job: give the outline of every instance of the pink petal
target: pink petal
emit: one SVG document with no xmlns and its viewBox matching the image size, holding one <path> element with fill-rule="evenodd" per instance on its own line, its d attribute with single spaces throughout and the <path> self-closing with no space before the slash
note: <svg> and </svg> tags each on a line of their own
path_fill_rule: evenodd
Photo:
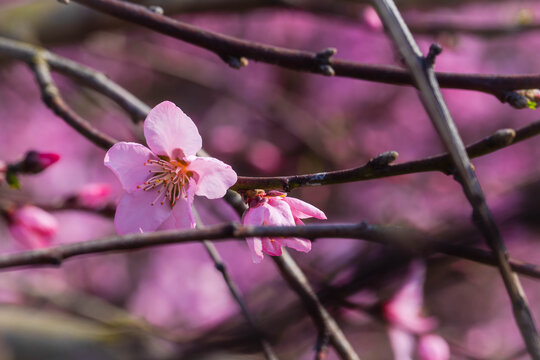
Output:
<svg viewBox="0 0 540 360">
<path fill-rule="evenodd" d="M 123 195 L 117 207 L 114 222 L 117 232 L 122 235 L 128 233 L 151 232 L 155 230 L 166 220 L 171 216 L 171 209 L 170 204 L 166 200 L 162 206 L 158 200 L 152 207 L 152 204 L 158 195 L 156 191 L 137 191 L 131 194 L 127 193 Z"/>
<path fill-rule="evenodd" d="M 32 229 L 19 224 L 17 224 L 9 227 L 10 232 L 13 237 L 17 243 L 17 247 L 25 250 L 30 249 L 37 249 L 45 247 L 52 243 L 53 235 L 45 235 L 35 231 L 32 231 Z"/>
<path fill-rule="evenodd" d="M 123 188 L 129 193 L 136 191 L 138 186 L 143 184 L 149 177 L 148 168 L 144 165 L 148 159 L 156 159 L 156 156 L 148 149 L 142 145 L 137 143 L 119 142 L 109 149 L 105 156 L 104 164 L 112 170 L 121 183 Z"/>
<path fill-rule="evenodd" d="M 242 221 L 243 225 L 247 226 L 248 225 L 252 225 L 257 226 L 262 225 L 265 217 L 268 210 L 265 206 L 257 206 L 259 207 L 254 207 L 250 208 L 244 213 Z"/>
<path fill-rule="evenodd" d="M 311 249 L 311 241 L 306 239 L 298 238 L 283 238 L 282 241 L 283 245 L 301 252 L 309 252 Z"/>
<path fill-rule="evenodd" d="M 192 209 L 193 197 L 187 199 L 181 198 L 176 202 L 172 210 L 172 216 L 174 217 L 177 229 L 194 228 L 196 227 L 196 220 Z"/>
<path fill-rule="evenodd" d="M 301 200 L 294 198 L 288 197 L 282 198 L 290 207 L 293 215 L 298 218 L 302 219 L 312 217 L 319 219 L 326 220 L 327 218 L 325 214 L 321 210 L 310 204 Z"/>
<path fill-rule="evenodd" d="M 412 360 L 413 350 L 414 350 L 415 342 L 414 336 L 410 333 L 396 327 L 390 327 L 388 333 L 391 345 L 394 355 L 394 360 Z"/>
<path fill-rule="evenodd" d="M 220 198 L 224 196 L 228 188 L 235 184 L 237 180 L 237 175 L 233 169 L 228 165 L 217 159 L 209 157 L 195 157 L 188 166 L 188 170 L 192 171 L 198 175 L 196 195 L 205 196 L 210 199 Z"/>
<path fill-rule="evenodd" d="M 264 251 L 265 252 L 270 255 L 275 256 L 280 256 L 282 253 L 281 244 L 281 240 L 268 238 L 262 238 L 262 247 Z"/>
<path fill-rule="evenodd" d="M 168 101 L 164 101 L 153 108 L 149 113 L 144 123 L 144 135 L 151 150 L 158 155 L 165 155 L 173 159 L 182 159 L 188 156 L 194 155 L 202 148 L 202 140 L 197 128 L 191 119 L 185 114 L 173 103 Z"/>
<path fill-rule="evenodd" d="M 16 210 L 13 215 L 12 219 L 14 223 L 20 225 L 33 232 L 45 237 L 51 237 L 56 234 L 58 227 L 58 223 L 55 217 L 41 208 L 30 205 L 26 205 Z"/>
<path fill-rule="evenodd" d="M 423 333 L 431 330 L 436 326 L 436 322 L 434 318 L 426 318 L 421 316 L 422 305 L 423 301 L 423 289 L 425 277 L 425 267 L 424 263 L 420 261 L 412 262 L 410 272 L 404 284 L 389 302 L 384 305 L 384 313 L 387 320 L 397 326 L 405 328 L 414 333 Z"/>
<path fill-rule="evenodd" d="M 440 336 L 433 334 L 429 334 L 421 337 L 418 344 L 418 355 L 420 360 L 446 360 L 450 359 L 450 351 L 448 343 Z"/>
<path fill-rule="evenodd" d="M 295 225 L 295 222 L 288 204 L 282 200 L 284 198 L 278 197 L 271 197 L 268 202 L 269 203 L 262 205 L 268 209 L 265 219 L 265 224 L 268 225 L 286 226 L 291 225 Z"/>
<path fill-rule="evenodd" d="M 252 254 L 252 261 L 255 263 L 260 263 L 264 257 L 263 252 L 263 250 L 261 238 L 255 237 L 251 237 L 253 238 L 246 238 L 247 243 L 250 250 Z"/>
</svg>

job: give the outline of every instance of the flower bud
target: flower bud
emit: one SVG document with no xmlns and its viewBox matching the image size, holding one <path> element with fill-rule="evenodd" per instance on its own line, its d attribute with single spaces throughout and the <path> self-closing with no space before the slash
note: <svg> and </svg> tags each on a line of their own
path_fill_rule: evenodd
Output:
<svg viewBox="0 0 540 360">
<path fill-rule="evenodd" d="M 11 234 L 21 247 L 28 249 L 32 249 L 45 247 L 49 245 L 56 234 L 58 226 L 57 220 L 52 215 L 38 207 L 27 205 L 13 211 L 9 216 L 10 223 L 9 228 Z"/>
<path fill-rule="evenodd" d="M 44 170 L 56 162 L 60 159 L 60 155 L 53 153 L 40 153 L 36 151 L 32 150 L 27 152 L 24 159 L 20 165 L 20 171 L 27 173 L 38 173 Z"/>
<path fill-rule="evenodd" d="M 91 208 L 100 208 L 106 205 L 109 199 L 111 191 L 111 187 L 107 184 L 101 183 L 92 183 L 83 186 L 77 194 L 77 200 L 80 205 Z"/>
</svg>

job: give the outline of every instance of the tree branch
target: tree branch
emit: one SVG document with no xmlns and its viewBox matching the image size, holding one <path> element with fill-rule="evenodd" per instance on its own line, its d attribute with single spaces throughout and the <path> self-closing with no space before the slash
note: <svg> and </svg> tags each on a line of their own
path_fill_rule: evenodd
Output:
<svg viewBox="0 0 540 360">
<path fill-rule="evenodd" d="M 397 152 L 389 151 L 376 156 L 363 166 L 342 170 L 310 174 L 274 177 L 247 177 L 239 176 L 237 182 L 231 189 L 238 191 L 258 188 L 267 190 L 274 189 L 282 190 L 287 192 L 299 187 L 308 186 L 317 186 L 369 180 L 388 177 L 423 172 L 440 171 L 446 174 L 452 174 L 454 170 L 449 154 L 443 154 L 399 164 L 391 164 L 398 156 Z M 487 137 L 466 147 L 466 151 L 471 158 L 480 157 L 516 143 L 520 142 L 540 134 L 540 119 L 517 130 L 509 129 L 502 129 Z"/>
<path fill-rule="evenodd" d="M 379 14 L 410 70 L 415 80 L 423 104 L 434 125 L 456 168 L 456 178 L 460 181 L 464 192 L 472 207 L 476 223 L 494 252 L 501 275 L 513 306 L 515 319 L 532 358 L 536 360 L 540 360 L 540 338 L 524 293 L 518 278 L 512 270 L 508 260 L 509 256 L 505 247 L 497 226 L 488 207 L 483 193 L 462 141 L 450 115 L 443 98 L 432 67 L 434 58 L 441 50 L 432 47 L 427 58 L 422 55 L 393 1 L 389 0 L 373 0 Z"/>
<path fill-rule="evenodd" d="M 117 140 L 99 131 L 69 107 L 62 98 L 57 88 L 52 79 L 49 68 L 45 58 L 40 53 L 36 53 L 30 66 L 34 72 L 37 81 L 42 94 L 43 101 L 54 113 L 63 119 L 69 125 L 93 143 L 98 146 L 104 149 L 108 149 L 117 142 Z"/>
<path fill-rule="evenodd" d="M 105 74 L 63 57 L 50 52 L 42 48 L 31 45 L 30 44 L 0 37 L 0 54 L 12 58 L 31 64 L 38 53 L 48 64 L 51 69 L 70 77 L 86 85 L 108 97 L 118 104 L 122 108 L 131 115 L 134 121 L 142 121 L 151 108 L 128 91 L 116 83 L 110 80 Z"/>
<path fill-rule="evenodd" d="M 144 26 L 161 33 L 209 50 L 224 59 L 231 65 L 243 66 L 242 58 L 268 63 L 295 70 L 328 75 L 327 66 L 331 68 L 336 76 L 346 77 L 391 84 L 402 85 L 414 85 L 413 79 L 408 71 L 397 67 L 366 64 L 332 58 L 322 58 L 321 54 L 272 46 L 260 43 L 248 41 L 206 30 L 199 27 L 184 23 L 154 12 L 143 6 L 118 0 L 74 0 L 74 1 L 104 13 Z M 442 87 L 474 90 L 494 95 L 506 102 L 506 93 L 512 90 L 540 88 L 540 74 L 528 75 L 463 74 L 455 73 L 438 73 L 437 78 Z"/>
</svg>

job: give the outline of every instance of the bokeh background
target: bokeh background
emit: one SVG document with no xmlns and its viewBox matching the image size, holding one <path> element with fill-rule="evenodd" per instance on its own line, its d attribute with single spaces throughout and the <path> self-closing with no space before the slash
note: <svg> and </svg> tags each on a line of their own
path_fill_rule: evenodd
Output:
<svg viewBox="0 0 540 360">
<path fill-rule="evenodd" d="M 176 103 L 199 127 L 205 149 L 244 176 L 276 176 L 335 170 L 361 165 L 382 151 L 397 150 L 401 162 L 441 153 L 442 148 L 414 88 L 296 72 L 257 62 L 235 71 L 212 53 L 74 4 L 64 5 L 52 0 L 0 1 L 0 36 L 29 42 L 103 72 L 151 106 L 167 99 Z M 70 260 L 59 269 L 29 269 L 0 273 L 0 358 L 10 359 L 262 359 L 250 330 L 201 244 L 190 244 Z M 337 57 L 361 62 L 399 65 L 399 58 L 370 9 L 360 3 L 344 1 L 317 4 L 311 2 L 152 1 L 168 15 L 213 31 L 274 45 L 317 52 L 327 47 L 338 48 Z M 58 153 L 62 159 L 40 175 L 21 177 L 21 191 L 0 186 L 0 199 L 16 203 L 55 204 L 90 183 L 105 183 L 112 187 L 111 202 L 117 201 L 122 191 L 114 175 L 102 165 L 104 152 L 76 133 L 44 105 L 32 74 L 27 65 L 0 56 L 0 161 L 18 161 L 28 149 Z M 424 53 L 435 40 L 445 48 L 435 65 L 438 71 L 511 74 L 539 72 L 540 31 L 512 32 L 495 36 L 461 32 L 459 26 L 504 26 L 540 22 L 540 4 L 521 1 L 494 2 L 402 1 L 398 3 Z M 439 173 L 423 173 L 370 181 L 295 190 L 290 194 L 325 210 L 329 222 L 367 222 L 412 227 L 437 236 L 461 237 L 481 247 L 483 243 L 471 224 L 471 210 L 457 182 Z M 292 253 L 363 359 L 391 359 L 385 322 L 352 304 L 374 304 L 389 297 L 403 275 L 407 256 L 395 250 L 357 240 L 319 239 L 309 254 Z M 503 359 L 524 347 L 511 313 L 510 303 L 496 269 L 441 255 L 429 257 L 425 295 L 425 312 L 439 319 L 438 333 L 449 342 L 454 359 Z M 538 233 L 540 181 L 540 139 L 534 138 L 473 161 L 481 183 L 513 257 L 540 264 Z M 244 241 L 229 241 L 216 244 L 254 314 L 283 359 L 312 359 L 317 331 L 269 258 L 254 265 Z M 463 90 L 442 90 L 464 142 L 469 144 L 503 128 L 518 128 L 538 119 L 538 111 L 513 109 L 490 95 Z M 64 77 L 53 75 L 65 100 L 96 127 L 122 140 L 136 141 L 137 128 L 120 108 L 109 99 Z M 55 211 L 60 227 L 54 242 L 58 244 L 87 240 L 116 233 L 110 218 L 78 211 Z M 197 199 L 195 204 L 206 224 L 240 219 L 222 202 Z M 540 288 L 537 280 L 523 277 L 523 283 L 536 319 L 540 320 Z M 5 223 L 0 223 L 1 252 L 19 251 Z M 435 29 L 441 24 L 451 27 L 443 32 Z"/>
</svg>

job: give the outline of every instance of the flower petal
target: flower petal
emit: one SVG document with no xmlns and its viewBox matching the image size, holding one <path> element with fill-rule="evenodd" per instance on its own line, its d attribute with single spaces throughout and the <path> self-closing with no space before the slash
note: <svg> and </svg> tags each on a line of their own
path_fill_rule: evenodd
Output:
<svg viewBox="0 0 540 360">
<path fill-rule="evenodd" d="M 448 343 L 444 340 L 441 336 L 433 334 L 428 334 L 420 337 L 417 349 L 419 360 L 446 360 L 450 359 L 450 351 Z"/>
<path fill-rule="evenodd" d="M 255 263 L 260 263 L 264 257 L 261 238 L 255 237 L 251 237 L 253 238 L 246 238 L 246 241 L 251 252 L 252 256 L 252 261 Z"/>
<path fill-rule="evenodd" d="M 149 149 L 138 143 L 124 142 L 119 142 L 109 149 L 104 158 L 104 165 L 111 169 L 117 177 L 125 190 L 129 193 L 131 193 L 137 190 L 137 186 L 142 184 L 149 178 L 148 168 L 145 164 L 148 159 L 156 159 L 156 157 Z"/>
<path fill-rule="evenodd" d="M 233 169 L 228 165 L 217 159 L 210 157 L 195 157 L 188 166 L 188 170 L 195 172 L 198 175 L 196 195 L 205 196 L 210 199 L 220 198 L 224 196 L 228 188 L 235 184 L 237 180 L 237 175 Z"/>
<path fill-rule="evenodd" d="M 268 210 L 265 206 L 257 206 L 259 207 L 254 207 L 250 208 L 244 213 L 242 221 L 243 225 L 252 225 L 257 226 L 262 225 L 265 217 Z"/>
<path fill-rule="evenodd" d="M 166 155 L 173 159 L 177 158 L 181 159 L 187 156 L 195 155 L 202 148 L 202 140 L 197 128 L 191 119 L 179 108 L 173 103 L 169 101 L 164 101 L 153 108 L 149 113 L 144 123 L 144 135 L 151 150 L 158 155 Z"/>
<path fill-rule="evenodd" d="M 262 247 L 264 251 L 265 252 L 270 255 L 275 256 L 280 256 L 282 253 L 281 245 L 281 240 L 268 238 L 262 238 Z"/>
<path fill-rule="evenodd" d="M 408 332 L 396 327 L 390 327 L 388 333 L 391 345 L 394 355 L 394 360 L 412 360 L 412 357 L 415 344 L 415 340 L 414 335 Z"/>
<path fill-rule="evenodd" d="M 157 201 L 155 205 L 151 205 L 157 197 L 157 191 L 144 191 L 140 190 L 130 194 L 128 193 L 123 195 L 117 207 L 114 222 L 116 230 L 120 234 L 144 232 L 151 232 L 155 230 L 166 220 L 171 216 L 171 207 L 167 201 L 162 205 Z"/>
<path fill-rule="evenodd" d="M 176 202 L 172 210 L 172 216 L 174 217 L 177 229 L 194 228 L 196 227 L 196 220 L 192 208 L 193 198 L 192 196 L 190 200 L 189 197 L 187 199 L 181 198 Z"/>
<path fill-rule="evenodd" d="M 295 238 L 283 238 L 282 241 L 283 245 L 294 249 L 301 252 L 309 252 L 311 249 L 311 241 L 306 239 L 299 238 L 293 237 Z"/>
<path fill-rule="evenodd" d="M 323 211 L 308 203 L 298 199 L 289 197 L 282 198 L 290 207 L 293 215 L 298 218 L 303 219 L 307 218 L 312 217 L 323 220 L 326 220 L 327 218 Z"/>
<path fill-rule="evenodd" d="M 281 197 L 271 197 L 268 201 L 268 203 L 262 206 L 267 207 L 268 211 L 265 217 L 265 224 L 268 225 L 286 226 L 291 225 L 296 225 L 289 206 Z"/>
</svg>

